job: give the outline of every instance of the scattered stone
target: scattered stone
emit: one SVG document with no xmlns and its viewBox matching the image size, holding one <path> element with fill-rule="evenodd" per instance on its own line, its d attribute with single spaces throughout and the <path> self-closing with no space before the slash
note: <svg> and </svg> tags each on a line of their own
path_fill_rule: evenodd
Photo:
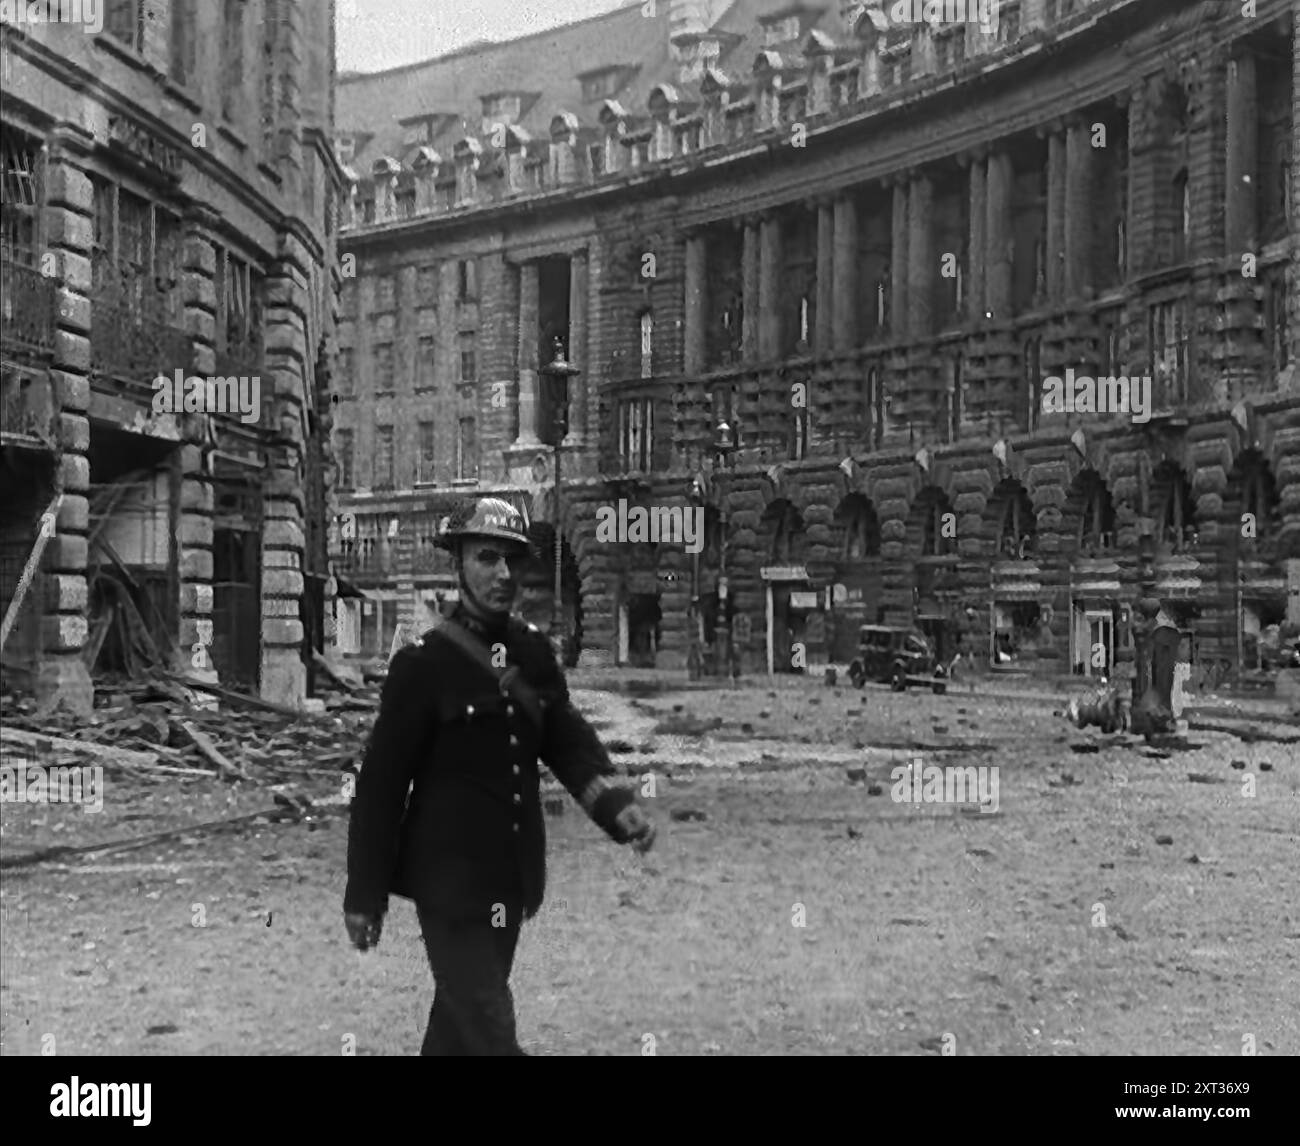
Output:
<svg viewBox="0 0 1300 1146">
<path fill-rule="evenodd" d="M 848 781 L 856 783 L 865 781 L 867 772 L 865 768 L 851 768 L 846 770 L 846 774 Z"/>
<path fill-rule="evenodd" d="M 976 848 L 967 848 L 967 854 L 983 858 L 992 858 L 993 854 L 990 850 L 976 847 Z"/>
<path fill-rule="evenodd" d="M 705 813 L 694 809 L 675 809 L 670 812 L 670 819 L 677 822 L 699 822 L 704 821 L 708 818 Z"/>
<path fill-rule="evenodd" d="M 1070 745 L 1071 750 L 1076 753 L 1083 754 L 1091 754 L 1100 752 L 1099 746 L 1095 744 L 1086 742 L 1084 743 L 1078 743 Z"/>
<path fill-rule="evenodd" d="M 873 783 L 867 787 L 867 794 L 871 796 L 878 796 L 882 794 L 883 790 L 881 785 Z"/>
<path fill-rule="evenodd" d="M 1242 770 L 1246 768 L 1246 761 L 1244 760 L 1234 759 L 1231 763 L 1231 767 L 1236 770 Z"/>
<path fill-rule="evenodd" d="M 1260 761 L 1259 767 L 1261 772 L 1268 772 L 1273 770 L 1273 763 L 1266 761 Z"/>
<path fill-rule="evenodd" d="M 1223 778 L 1217 777 L 1209 774 L 1192 772 L 1188 774 L 1188 780 L 1193 783 L 1212 784 L 1221 784 L 1226 782 Z"/>
<path fill-rule="evenodd" d="M 850 839 L 856 839 L 861 838 L 862 833 L 859 829 L 849 826 L 847 829 L 847 834 Z"/>
<path fill-rule="evenodd" d="M 1108 869 L 1113 870 L 1116 865 L 1112 862 L 1104 862 L 1099 865 L 1101 869 Z"/>
<path fill-rule="evenodd" d="M 178 1033 L 179 1028 L 173 1024 L 168 1023 L 151 1026 L 145 1031 L 146 1035 L 161 1035 Z"/>
<path fill-rule="evenodd" d="M 547 814 L 554 817 L 558 817 L 563 815 L 565 811 L 565 801 L 563 797 L 550 797 L 544 800 L 544 809 Z"/>
<path fill-rule="evenodd" d="M 1166 835 L 1160 835 L 1155 837 L 1155 844 L 1162 846 L 1168 846 L 1172 845 L 1174 841 L 1172 836 Z"/>
<path fill-rule="evenodd" d="M 1203 857 L 1196 853 L 1194 853 L 1188 858 L 1187 862 L 1191 864 L 1208 865 L 1214 865 L 1221 862 L 1219 858 L 1215 857 Z"/>
<path fill-rule="evenodd" d="M 623 739 L 615 738 L 606 741 L 606 748 L 611 755 L 628 754 L 635 752 L 635 747 L 628 741 Z"/>
<path fill-rule="evenodd" d="M 759 717 L 765 719 L 771 716 L 770 710 L 764 709 L 759 712 Z"/>
<path fill-rule="evenodd" d="M 754 730 L 753 724 L 746 722 L 741 724 L 741 731 L 748 734 L 752 734 Z"/>
<path fill-rule="evenodd" d="M 1117 936 L 1124 941 L 1134 941 L 1136 937 L 1125 929 L 1122 924 L 1115 923 L 1112 928 Z"/>
</svg>

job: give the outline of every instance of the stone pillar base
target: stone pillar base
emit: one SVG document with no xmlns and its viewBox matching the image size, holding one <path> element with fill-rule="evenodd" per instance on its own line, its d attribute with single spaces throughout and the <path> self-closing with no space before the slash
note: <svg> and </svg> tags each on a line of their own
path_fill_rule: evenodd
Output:
<svg viewBox="0 0 1300 1146">
<path fill-rule="evenodd" d="M 87 716 L 93 711 L 94 685 L 89 672 L 80 656 L 60 656 L 43 659 L 36 675 L 35 694 L 41 713 L 49 713 L 62 709 L 78 716 Z"/>
<path fill-rule="evenodd" d="M 297 647 L 267 647 L 264 642 L 261 669 L 261 698 L 271 702 L 301 709 L 306 698 L 306 667 Z"/>
</svg>

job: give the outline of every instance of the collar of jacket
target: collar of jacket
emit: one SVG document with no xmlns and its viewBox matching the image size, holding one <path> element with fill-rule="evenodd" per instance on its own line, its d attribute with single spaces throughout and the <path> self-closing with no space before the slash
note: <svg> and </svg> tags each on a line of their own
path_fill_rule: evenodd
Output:
<svg viewBox="0 0 1300 1146">
<path fill-rule="evenodd" d="M 488 641 L 503 640 L 508 632 L 510 620 L 510 614 L 505 614 L 500 621 L 484 621 L 474 616 L 462 605 L 458 605 L 452 613 L 451 618 L 481 638 Z"/>
</svg>

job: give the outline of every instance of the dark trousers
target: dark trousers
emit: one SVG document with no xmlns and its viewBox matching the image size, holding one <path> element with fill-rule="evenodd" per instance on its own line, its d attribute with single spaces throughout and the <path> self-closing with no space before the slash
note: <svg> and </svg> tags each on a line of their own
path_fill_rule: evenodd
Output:
<svg viewBox="0 0 1300 1146">
<path fill-rule="evenodd" d="M 417 912 L 429 961 L 435 980 L 435 995 L 420 1055 L 490 1056 L 526 1054 L 518 1047 L 512 995 L 508 984 L 520 930 L 519 918 L 503 927 L 493 927 L 489 922 L 453 920 L 417 905 Z"/>
</svg>

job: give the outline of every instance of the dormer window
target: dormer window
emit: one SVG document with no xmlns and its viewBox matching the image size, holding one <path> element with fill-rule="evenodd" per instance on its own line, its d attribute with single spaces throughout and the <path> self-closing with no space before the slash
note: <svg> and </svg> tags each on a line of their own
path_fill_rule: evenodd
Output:
<svg viewBox="0 0 1300 1146">
<path fill-rule="evenodd" d="M 495 123 L 512 124 L 519 118 L 521 101 L 518 94 L 497 94 L 482 98 L 484 119 Z"/>
<path fill-rule="evenodd" d="M 444 117 L 440 115 L 423 115 L 405 118 L 399 121 L 404 130 L 403 145 L 408 148 L 417 147 L 432 144 L 438 132 L 437 128 Z"/>
<path fill-rule="evenodd" d="M 772 47 L 798 40 L 801 32 L 801 23 L 798 14 L 783 17 L 764 24 L 764 47 Z"/>
<path fill-rule="evenodd" d="M 582 98 L 583 102 L 591 102 L 614 97 L 622 86 L 623 70 L 620 66 L 581 76 Z"/>
</svg>

